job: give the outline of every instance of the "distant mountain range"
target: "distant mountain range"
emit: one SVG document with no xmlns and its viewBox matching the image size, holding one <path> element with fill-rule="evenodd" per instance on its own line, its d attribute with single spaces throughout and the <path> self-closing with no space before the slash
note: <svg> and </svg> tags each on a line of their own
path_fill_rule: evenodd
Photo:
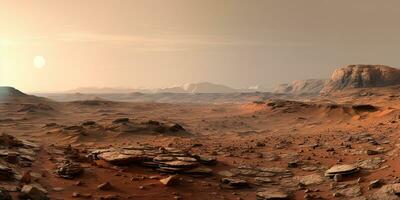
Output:
<svg viewBox="0 0 400 200">
<path fill-rule="evenodd" d="M 383 65 L 348 65 L 336 69 L 329 80 L 317 79 L 298 80 L 291 83 L 278 85 L 273 92 L 266 87 L 255 86 L 244 89 L 235 89 L 224 85 L 205 82 L 165 88 L 155 89 L 139 89 L 117 88 L 81 88 L 62 93 L 36 93 L 35 95 L 49 98 L 58 101 L 95 100 L 129 101 L 144 102 L 146 101 L 171 103 L 178 102 L 195 102 L 199 103 L 220 102 L 248 102 L 262 100 L 272 98 L 293 97 L 327 95 L 348 89 L 382 87 L 389 86 L 400 85 L 400 69 L 395 68 Z M 38 102 L 45 101 L 46 99 L 26 94 L 12 87 L 0 86 L 0 102 L 9 101 Z"/>
<path fill-rule="evenodd" d="M 324 87 L 328 81 L 329 80 L 319 79 L 308 79 L 304 80 L 296 80 L 289 84 L 281 84 L 276 87 L 273 92 L 275 93 L 290 94 L 319 94 L 320 92 Z"/>
<path fill-rule="evenodd" d="M 136 92 L 143 93 L 227 93 L 250 92 L 266 92 L 270 91 L 266 87 L 262 87 L 256 86 L 244 89 L 238 89 L 232 88 L 228 86 L 220 84 L 216 84 L 208 82 L 202 82 L 198 83 L 185 84 L 180 86 L 167 87 L 165 88 L 145 89 L 140 89 L 118 88 L 100 88 L 90 87 L 80 88 L 73 90 L 67 91 L 67 93 L 90 93 L 94 94 L 107 93 L 138 93 Z"/>
</svg>

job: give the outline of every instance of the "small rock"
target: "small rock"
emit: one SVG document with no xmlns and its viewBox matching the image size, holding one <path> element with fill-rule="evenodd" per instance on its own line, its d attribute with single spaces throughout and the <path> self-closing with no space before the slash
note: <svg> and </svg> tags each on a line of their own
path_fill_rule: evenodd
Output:
<svg viewBox="0 0 400 200">
<path fill-rule="evenodd" d="M 80 186 L 84 184 L 80 181 L 78 181 L 73 184 L 76 186 Z"/>
<path fill-rule="evenodd" d="M 170 186 L 175 185 L 179 183 L 179 177 L 175 175 L 171 175 L 173 176 L 170 176 L 166 178 L 160 180 L 161 183 L 166 186 Z"/>
<path fill-rule="evenodd" d="M 377 155 L 381 153 L 380 151 L 374 150 L 369 150 L 371 149 L 367 150 L 367 155 Z"/>
<path fill-rule="evenodd" d="M 256 145 L 258 147 L 264 147 L 267 145 L 263 142 L 257 142 Z"/>
<path fill-rule="evenodd" d="M 32 200 L 49 200 L 46 193 L 40 189 L 35 186 L 31 185 L 24 185 L 21 190 L 21 194 L 23 198 L 28 198 Z"/>
<path fill-rule="evenodd" d="M 299 166 L 297 161 L 291 161 L 293 162 L 288 162 L 288 168 L 297 168 Z"/>
<path fill-rule="evenodd" d="M 92 194 L 82 194 L 78 192 L 73 192 L 72 195 L 72 197 L 79 198 L 91 198 L 92 196 Z"/>
<path fill-rule="evenodd" d="M 215 157 L 207 156 L 198 155 L 194 156 L 198 161 L 199 162 L 205 165 L 216 165 L 217 163 L 217 159 Z"/>
<path fill-rule="evenodd" d="M 78 192 L 73 192 L 72 195 L 72 197 L 80 197 L 82 195 Z"/>
<path fill-rule="evenodd" d="M 343 180 L 343 176 L 340 174 L 335 174 L 333 178 L 334 181 L 337 182 L 341 182 Z"/>
<path fill-rule="evenodd" d="M 27 184 L 31 183 L 32 179 L 30 172 L 31 171 L 26 171 L 28 172 L 25 172 L 20 181 L 20 183 Z"/>
<path fill-rule="evenodd" d="M 193 146 L 191 147 L 202 147 L 204 145 L 200 143 L 195 143 L 191 145 Z"/>
<path fill-rule="evenodd" d="M 65 189 L 61 187 L 55 187 L 51 189 L 54 191 L 57 192 L 63 191 Z"/>
<path fill-rule="evenodd" d="M 217 174 L 221 176 L 227 177 L 231 177 L 235 176 L 235 174 L 229 171 L 225 170 L 226 171 L 219 171 Z"/>
<path fill-rule="evenodd" d="M 84 170 L 83 169 L 78 163 L 74 163 L 69 161 L 67 161 L 61 165 L 57 170 L 56 172 L 58 175 L 59 176 L 63 178 L 70 179 L 74 178 L 82 174 Z"/>
<path fill-rule="evenodd" d="M 336 150 L 333 148 L 329 148 L 325 151 L 330 152 L 334 152 Z"/>
<path fill-rule="evenodd" d="M 374 188 L 378 188 L 382 186 L 384 183 L 382 179 L 376 179 L 378 180 L 374 180 L 369 183 L 369 187 L 370 189 Z"/>
<path fill-rule="evenodd" d="M 102 196 L 98 198 L 101 200 L 118 200 L 121 198 L 117 195 L 105 195 L 107 196 Z"/>
<path fill-rule="evenodd" d="M 222 178 L 221 180 L 222 186 L 225 186 L 229 188 L 234 188 L 238 189 L 241 188 L 245 188 L 249 187 L 249 183 L 248 185 L 247 181 L 240 179 L 226 178 Z"/>
<path fill-rule="evenodd" d="M 97 186 L 97 189 L 105 191 L 103 190 L 111 190 L 112 189 L 112 185 L 108 182 L 104 182 L 106 183 L 103 183 Z"/>
<path fill-rule="evenodd" d="M 147 177 L 136 175 L 138 176 L 132 176 L 130 180 L 133 181 L 141 181 L 145 179 Z"/>
<path fill-rule="evenodd" d="M 89 120 L 84 122 L 83 121 L 82 126 L 89 126 L 96 125 L 96 122 L 94 121 Z"/>
<path fill-rule="evenodd" d="M 119 118 L 115 119 L 112 123 L 117 124 L 122 123 L 126 123 L 130 121 L 129 118 Z"/>
<path fill-rule="evenodd" d="M 169 127 L 169 131 L 173 132 L 186 131 L 180 124 L 174 124 L 173 126 Z"/>
</svg>

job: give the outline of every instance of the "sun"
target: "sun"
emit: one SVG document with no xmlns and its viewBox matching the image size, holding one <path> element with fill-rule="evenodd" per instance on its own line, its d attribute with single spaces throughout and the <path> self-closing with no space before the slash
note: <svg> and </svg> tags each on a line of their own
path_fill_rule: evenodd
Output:
<svg viewBox="0 0 400 200">
<path fill-rule="evenodd" d="M 42 56 L 35 56 L 33 60 L 33 63 L 34 67 L 38 68 L 39 69 L 43 68 L 46 64 L 46 61 L 44 57 Z"/>
</svg>

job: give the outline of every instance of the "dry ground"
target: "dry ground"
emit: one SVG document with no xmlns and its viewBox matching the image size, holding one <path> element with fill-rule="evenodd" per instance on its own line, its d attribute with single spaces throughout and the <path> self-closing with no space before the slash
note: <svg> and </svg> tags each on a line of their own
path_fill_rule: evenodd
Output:
<svg viewBox="0 0 400 200">
<path fill-rule="evenodd" d="M 383 179 L 385 184 L 396 182 L 400 173 L 398 161 L 399 147 L 399 129 L 400 99 L 397 95 L 397 87 L 386 89 L 354 90 L 334 95 L 314 98 L 304 103 L 293 101 L 268 101 L 264 103 L 216 104 L 188 104 L 132 103 L 97 101 L 84 101 L 61 103 L 39 99 L 24 99 L 10 100 L 0 105 L 0 131 L 39 143 L 42 147 L 32 167 L 24 169 L 38 172 L 43 175 L 37 180 L 49 193 L 50 199 L 80 199 L 72 197 L 73 192 L 92 195 L 91 199 L 106 195 L 117 195 L 123 199 L 256 199 L 256 193 L 266 188 L 277 188 L 287 190 L 293 194 L 292 199 L 304 199 L 307 191 L 308 198 L 343 199 L 351 199 L 345 195 L 333 197 L 341 189 L 359 187 L 362 193 L 349 196 L 369 196 L 379 189 L 369 189 L 369 182 L 378 179 Z M 100 161 L 94 163 L 82 162 L 85 172 L 80 176 L 70 180 L 57 177 L 54 173 L 57 165 L 57 157 L 62 157 L 56 150 L 69 145 L 84 152 L 90 149 L 102 147 L 121 147 L 139 144 L 146 144 L 165 147 L 171 147 L 204 155 L 215 156 L 218 160 L 218 165 L 209 167 L 213 170 L 212 176 L 198 177 L 183 174 L 179 184 L 172 186 L 163 186 L 158 179 L 169 176 L 138 165 L 119 167 Z M 290 171 L 284 176 L 276 175 L 271 177 L 271 183 L 259 183 L 254 179 L 259 176 L 249 171 L 239 173 L 234 177 L 248 181 L 251 188 L 229 189 L 220 187 L 220 179 L 224 177 L 219 172 L 229 170 L 237 172 L 239 167 L 250 169 L 269 167 L 279 167 Z M 169 124 L 179 123 L 191 134 L 175 134 L 140 131 L 107 130 L 113 120 L 124 117 L 138 124 L 153 120 Z M 339 182 L 324 177 L 325 170 L 336 164 L 359 164 L 365 162 L 373 158 L 382 158 L 382 162 L 375 163 Z M 299 181 L 307 175 L 320 175 L 324 180 L 315 184 L 299 185 Z M 64 128 L 76 125 L 80 127 L 82 123 L 89 120 L 96 122 L 97 126 L 78 131 L 69 131 Z M 98 191 L 97 185 L 109 181 L 114 189 L 107 191 Z M 377 155 L 368 155 L 366 150 L 378 150 Z M 353 107 L 362 104 L 372 105 L 374 109 L 367 107 Z M 81 181 L 83 185 L 77 186 L 76 181 Z"/>
</svg>

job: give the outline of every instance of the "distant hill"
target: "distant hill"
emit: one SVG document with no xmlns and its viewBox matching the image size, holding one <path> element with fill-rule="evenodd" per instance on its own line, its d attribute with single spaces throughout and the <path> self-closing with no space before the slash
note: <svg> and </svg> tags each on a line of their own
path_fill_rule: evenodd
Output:
<svg viewBox="0 0 400 200">
<path fill-rule="evenodd" d="M 235 89 L 232 88 L 224 85 L 211 83 L 209 82 L 200 82 L 202 83 L 198 83 L 186 84 L 182 86 L 166 88 L 157 90 L 157 92 L 161 92 L 180 93 L 232 93 L 239 92 L 239 90 Z"/>
<path fill-rule="evenodd" d="M 83 93 L 88 94 L 93 93 L 91 94 L 108 93 L 124 93 L 141 92 L 145 92 L 149 90 L 141 89 L 124 88 L 108 87 L 104 87 L 100 88 L 96 87 L 82 87 L 76 89 L 67 91 L 66 93 Z"/>
<path fill-rule="evenodd" d="M 21 103 L 38 103 L 49 102 L 50 100 L 45 98 L 26 94 L 15 88 L 7 86 L 0 86 L 0 102 L 4 102 Z"/>
<path fill-rule="evenodd" d="M 341 67 L 335 70 L 331 77 L 329 81 L 321 91 L 321 93 L 326 93 L 352 88 L 380 87 L 400 84 L 400 71 L 399 69 L 383 65 L 346 65 L 348 66 Z"/>
<path fill-rule="evenodd" d="M 111 87 L 104 88 L 88 87 L 80 88 L 68 91 L 66 93 L 73 93 L 94 94 L 99 94 L 106 93 L 110 94 L 115 93 L 115 94 L 120 93 L 134 93 L 138 92 L 143 93 L 229 93 L 242 92 L 242 90 L 232 88 L 224 85 L 207 82 L 201 82 L 199 83 L 195 83 L 187 84 L 180 86 L 176 86 L 163 88 L 149 89 L 144 89 L 122 88 L 109 88 Z"/>
<path fill-rule="evenodd" d="M 73 101 L 78 101 L 93 100 L 97 99 L 113 101 L 126 102 L 149 102 L 172 103 L 243 103 L 257 101 L 262 101 L 274 97 L 278 98 L 282 98 L 286 95 L 280 94 L 256 92 L 250 93 L 251 92 L 247 93 L 136 93 L 114 94 L 79 94 L 75 93 L 43 94 L 39 94 L 56 101 L 68 102 Z"/>
<path fill-rule="evenodd" d="M 27 95 L 20 91 L 12 87 L 4 86 L 0 86 L 0 98 L 3 97 L 3 98 L 8 97 L 16 97 L 27 96 Z"/>
<path fill-rule="evenodd" d="M 299 94 L 297 95 L 304 94 L 319 94 L 320 92 L 324 87 L 327 82 L 327 80 L 321 79 L 308 79 L 306 80 L 296 80 L 289 84 L 281 84 L 277 86 L 274 90 L 275 93 L 290 94 Z"/>
</svg>

